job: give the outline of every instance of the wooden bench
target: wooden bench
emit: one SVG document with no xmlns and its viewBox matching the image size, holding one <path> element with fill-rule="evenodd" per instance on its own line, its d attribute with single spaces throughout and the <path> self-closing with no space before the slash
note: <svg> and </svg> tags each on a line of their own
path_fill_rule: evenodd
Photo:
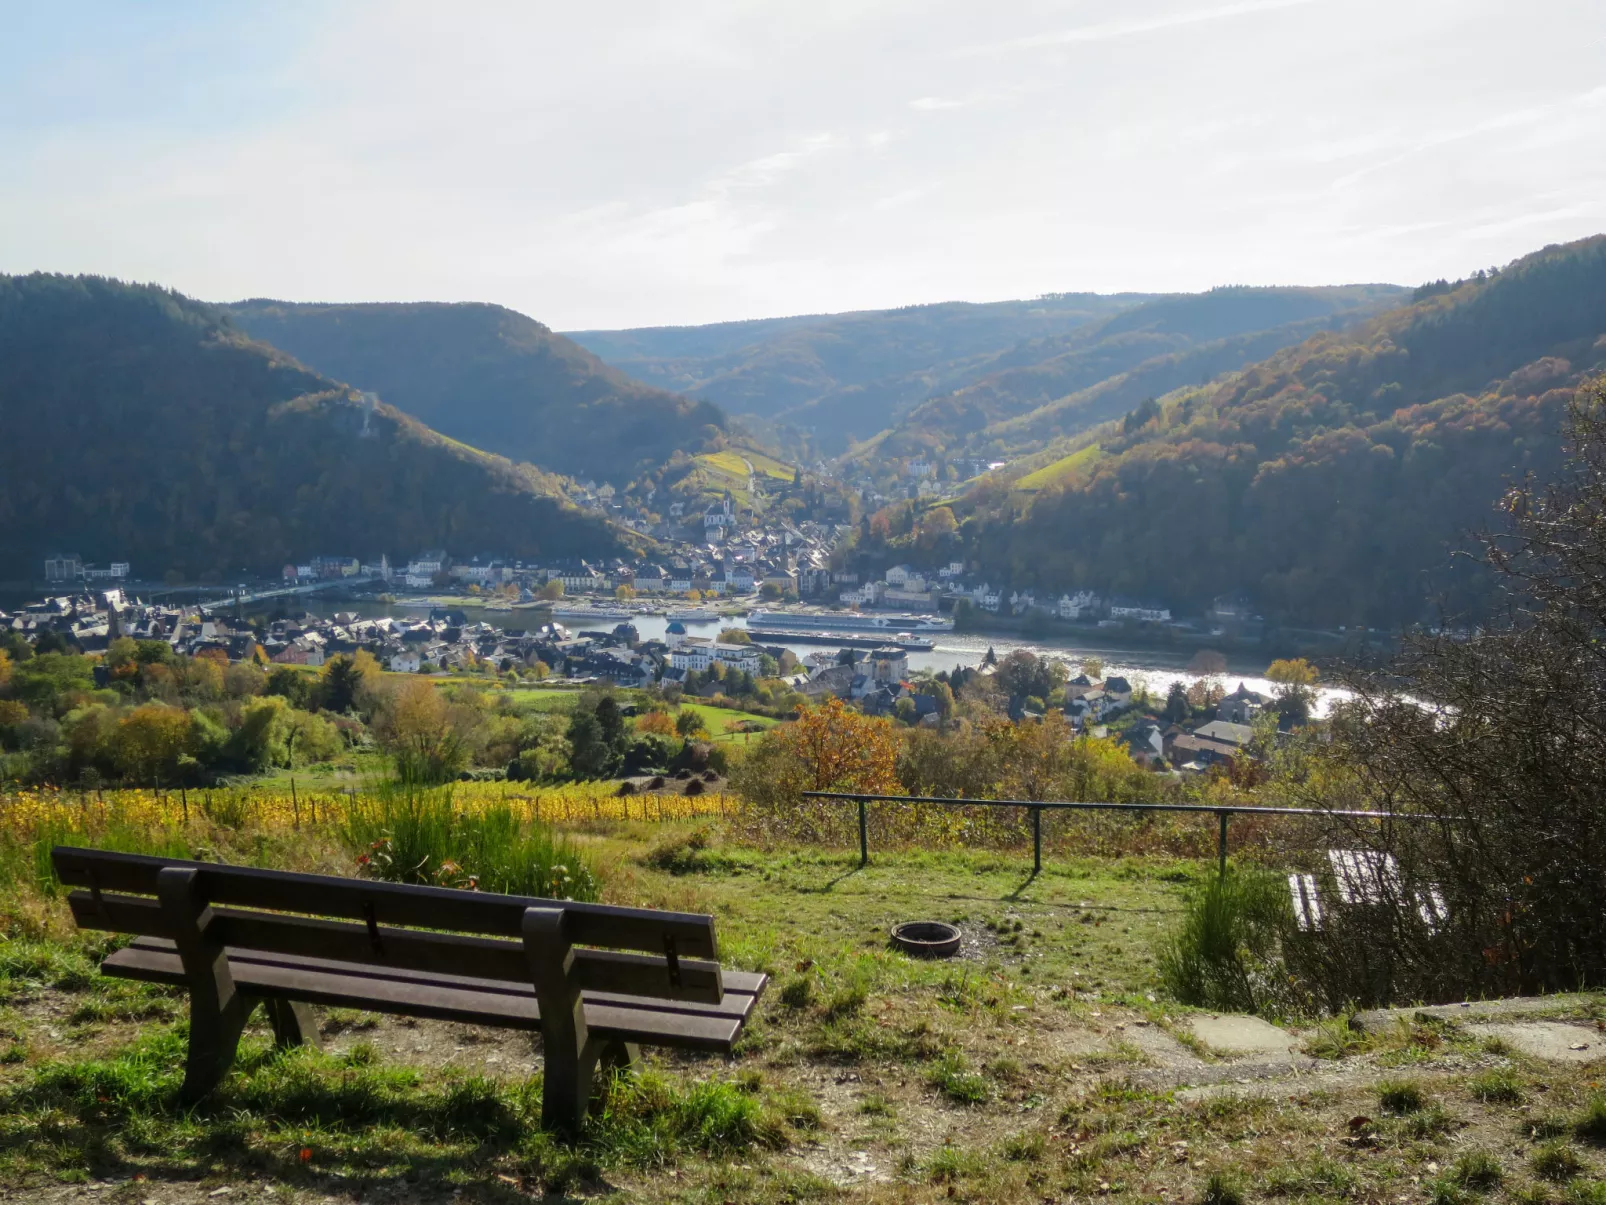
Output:
<svg viewBox="0 0 1606 1205">
<path fill-rule="evenodd" d="M 336 1006 L 540 1032 L 544 1059 L 543 1126 L 573 1134 L 586 1113 L 597 1067 L 632 1068 L 643 1044 L 728 1054 L 768 981 L 763 974 L 721 971 L 711 916 L 275 871 L 59 846 L 51 855 L 79 927 L 132 935 L 137 939 L 104 960 L 101 970 L 108 975 L 189 988 L 191 1023 L 182 1098 L 192 1104 L 212 1090 L 232 1066 L 242 1028 L 257 1004 L 263 1005 L 278 1043 L 287 1045 L 318 1041 L 307 1005 Z"/>
</svg>

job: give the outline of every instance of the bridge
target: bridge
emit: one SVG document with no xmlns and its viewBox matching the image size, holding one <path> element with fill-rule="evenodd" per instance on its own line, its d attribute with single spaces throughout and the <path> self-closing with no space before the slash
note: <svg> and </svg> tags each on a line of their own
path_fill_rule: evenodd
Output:
<svg viewBox="0 0 1606 1205">
<path fill-rule="evenodd" d="M 270 599 L 311 594 L 338 587 L 346 587 L 382 581 L 378 576 L 353 576 L 322 580 L 306 584 L 250 591 L 242 584 L 233 590 L 225 597 L 198 602 L 195 609 L 202 612 L 225 608 L 231 608 Z"/>
</svg>

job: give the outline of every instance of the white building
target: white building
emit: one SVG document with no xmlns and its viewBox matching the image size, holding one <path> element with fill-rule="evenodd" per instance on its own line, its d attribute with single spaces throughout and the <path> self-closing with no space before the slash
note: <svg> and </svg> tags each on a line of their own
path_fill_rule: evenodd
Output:
<svg viewBox="0 0 1606 1205">
<path fill-rule="evenodd" d="M 1077 620 L 1092 617 L 1096 612 L 1099 600 L 1095 594 L 1088 590 L 1082 590 L 1072 594 L 1063 594 L 1058 601 L 1056 609 L 1060 618 L 1067 620 Z"/>
<path fill-rule="evenodd" d="M 411 589 L 425 589 L 432 585 L 437 574 L 441 573 L 446 563 L 446 555 L 444 551 L 437 550 L 421 554 L 410 562 L 405 573 L 405 584 Z"/>
<path fill-rule="evenodd" d="M 687 637 L 679 646 L 670 650 L 670 668 L 705 673 L 716 660 L 731 668 L 757 674 L 760 666 L 761 651 L 752 645 L 725 644 L 698 637 Z"/>
<path fill-rule="evenodd" d="M 1169 622 L 1171 615 L 1170 609 L 1156 604 L 1133 602 L 1127 599 L 1111 603 L 1109 614 L 1112 619 L 1121 620 L 1133 620 L 1141 622 Z"/>
</svg>

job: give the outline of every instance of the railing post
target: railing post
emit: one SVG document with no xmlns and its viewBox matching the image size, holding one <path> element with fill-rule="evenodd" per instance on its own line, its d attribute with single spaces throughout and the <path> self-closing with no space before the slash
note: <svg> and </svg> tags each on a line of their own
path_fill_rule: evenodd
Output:
<svg viewBox="0 0 1606 1205">
<path fill-rule="evenodd" d="M 1219 875 L 1224 878 L 1227 868 L 1227 836 L 1229 812 L 1221 809 L 1218 813 L 1219 828 L 1218 841 Z"/>
<path fill-rule="evenodd" d="M 862 797 L 857 800 L 858 806 L 859 838 L 861 858 L 860 867 L 866 866 L 868 861 L 867 820 L 867 801 Z"/>
<path fill-rule="evenodd" d="M 1034 875 L 1041 873 L 1042 865 L 1042 815 L 1043 809 L 1039 807 L 1032 807 L 1034 862 Z"/>
</svg>

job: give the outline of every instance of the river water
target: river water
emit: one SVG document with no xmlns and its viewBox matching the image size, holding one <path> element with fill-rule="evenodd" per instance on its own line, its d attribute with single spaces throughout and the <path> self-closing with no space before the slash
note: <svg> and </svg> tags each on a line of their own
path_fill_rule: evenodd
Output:
<svg viewBox="0 0 1606 1205">
<path fill-rule="evenodd" d="M 1102 661 L 1104 675 L 1120 675 L 1162 699 L 1174 681 L 1190 684 L 1196 679 L 1185 670 L 1193 651 L 1170 652 L 1163 650 L 1089 646 L 1066 640 L 1026 640 L 1017 636 L 927 631 L 935 646 L 932 651 L 911 651 L 908 655 L 911 670 L 945 671 L 979 665 L 990 646 L 1000 659 L 1017 648 L 1066 662 L 1074 676 L 1084 658 L 1096 657 Z M 305 604 L 312 613 L 326 616 L 338 611 L 353 611 L 368 617 L 414 618 L 427 614 L 430 606 L 314 600 Z M 529 609 L 509 610 L 454 606 L 471 622 L 486 622 L 500 628 L 529 629 L 551 620 L 547 613 Z M 1273 694 L 1274 686 L 1263 677 L 1264 663 L 1228 653 L 1228 671 L 1219 678 L 1229 692 L 1240 683 L 1264 695 Z M 713 637 L 724 627 L 746 628 L 746 618 L 736 617 L 699 622 L 683 621 L 689 635 Z M 643 640 L 664 639 L 668 619 L 661 615 L 635 615 L 630 620 Z M 610 630 L 620 620 L 588 620 L 558 616 L 555 620 L 572 630 Z M 1347 693 L 1332 687 L 1318 687 L 1315 711 L 1320 716 Z M 800 658 L 832 647 L 824 644 L 791 644 L 764 639 L 765 645 L 788 647 Z"/>
</svg>

